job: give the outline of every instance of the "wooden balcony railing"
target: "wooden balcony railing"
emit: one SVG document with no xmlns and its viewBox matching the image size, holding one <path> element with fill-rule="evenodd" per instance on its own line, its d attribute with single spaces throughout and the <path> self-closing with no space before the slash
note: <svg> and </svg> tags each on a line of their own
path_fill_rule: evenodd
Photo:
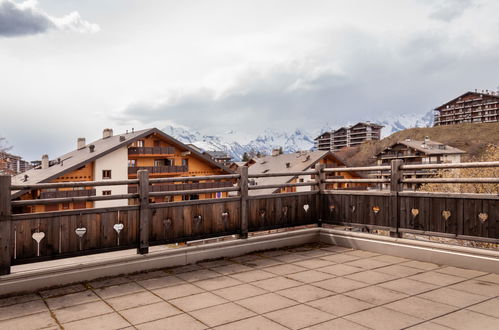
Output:
<svg viewBox="0 0 499 330">
<path fill-rule="evenodd" d="M 151 185 L 149 189 L 154 192 L 169 191 L 180 191 L 187 190 L 204 189 L 208 189 L 230 187 L 234 186 L 232 182 L 223 182 L 217 181 L 219 182 L 203 182 L 193 183 L 167 184 L 163 184 Z M 138 186 L 128 186 L 128 193 L 135 194 L 133 193 L 138 193 Z"/>
<path fill-rule="evenodd" d="M 188 166 L 153 166 L 151 167 L 128 167 L 128 174 L 135 174 L 140 170 L 147 170 L 150 174 L 163 173 L 181 173 L 188 172 Z"/>
<path fill-rule="evenodd" d="M 96 194 L 96 190 L 94 189 L 87 189 L 83 190 L 79 190 L 57 191 L 42 191 L 40 195 L 40 199 L 57 198 L 74 197 L 95 196 Z"/>
<path fill-rule="evenodd" d="M 128 148 L 128 154 L 131 155 L 170 155 L 175 154 L 175 148 L 173 147 L 132 147 Z"/>
</svg>

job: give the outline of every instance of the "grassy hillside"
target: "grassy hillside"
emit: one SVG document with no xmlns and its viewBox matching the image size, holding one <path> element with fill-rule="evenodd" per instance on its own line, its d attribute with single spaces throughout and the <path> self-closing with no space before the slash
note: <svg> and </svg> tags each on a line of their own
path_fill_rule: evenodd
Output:
<svg viewBox="0 0 499 330">
<path fill-rule="evenodd" d="M 377 153 L 393 143 L 409 138 L 415 140 L 423 140 L 425 136 L 429 136 L 431 140 L 440 142 L 464 150 L 469 154 L 465 156 L 464 160 L 480 155 L 488 144 L 499 145 L 499 123 L 470 123 L 464 124 L 422 128 L 413 128 L 397 132 L 379 141 L 370 141 L 365 143 L 358 147 L 349 148 L 345 148 L 338 152 L 340 156 L 344 157 L 351 166 L 361 166 L 375 163 L 374 157 Z"/>
</svg>

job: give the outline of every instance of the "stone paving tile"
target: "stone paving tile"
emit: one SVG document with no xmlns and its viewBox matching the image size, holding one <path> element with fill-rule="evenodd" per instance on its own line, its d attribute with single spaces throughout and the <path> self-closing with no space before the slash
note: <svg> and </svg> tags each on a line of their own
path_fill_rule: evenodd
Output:
<svg viewBox="0 0 499 330">
<path fill-rule="evenodd" d="M 320 249 L 332 252 L 343 252 L 354 251 L 352 250 L 354 249 L 345 247 L 334 245 L 333 246 L 323 247 Z"/>
<path fill-rule="evenodd" d="M 69 330 L 88 330 L 90 329 L 95 330 L 100 329 L 104 330 L 109 329 L 119 329 L 124 328 L 130 326 L 130 323 L 126 321 L 123 317 L 116 313 L 112 313 L 84 319 L 64 324 L 63 325 L 64 329 Z"/>
<path fill-rule="evenodd" d="M 400 312 L 420 318 L 426 320 L 438 317 L 456 310 L 459 308 L 448 305 L 417 297 L 410 297 L 395 302 L 384 305 L 384 307 Z"/>
<path fill-rule="evenodd" d="M 22 303 L 31 301 L 36 300 L 41 300 L 41 298 L 38 294 L 32 293 L 28 294 L 9 297 L 0 299 L 0 307 Z"/>
<path fill-rule="evenodd" d="M 146 305 L 141 306 L 125 310 L 119 312 L 122 316 L 132 324 L 135 325 L 148 322 L 157 320 L 182 313 L 183 312 L 174 307 L 170 304 L 166 302 L 162 301 L 157 303 Z"/>
<path fill-rule="evenodd" d="M 252 285 L 254 285 L 263 289 L 270 291 L 276 291 L 288 288 L 302 285 L 304 283 L 287 278 L 279 276 L 280 277 L 275 277 L 267 279 L 254 282 L 252 282 Z"/>
<path fill-rule="evenodd" d="M 211 270 L 221 274 L 226 275 L 243 272 L 252 270 L 252 268 L 241 264 L 233 263 L 231 264 L 218 267 L 210 268 Z"/>
<path fill-rule="evenodd" d="M 136 328 L 142 330 L 156 329 L 161 330 L 165 329 L 172 330 L 200 330 L 208 328 L 207 326 L 190 316 L 185 314 L 178 315 L 162 319 L 137 325 Z"/>
<path fill-rule="evenodd" d="M 448 287 L 450 288 L 471 293 L 473 293 L 489 297 L 499 296 L 499 286 L 493 283 L 471 279 Z"/>
<path fill-rule="evenodd" d="M 423 270 L 432 270 L 440 267 L 439 265 L 427 262 L 424 262 L 415 260 L 411 260 L 400 264 L 401 265 L 415 268 Z"/>
<path fill-rule="evenodd" d="M 329 296 L 333 294 L 331 291 L 310 285 L 304 285 L 296 287 L 290 288 L 275 292 L 275 293 L 297 301 L 303 303 L 310 301 L 315 300 Z"/>
<path fill-rule="evenodd" d="M 249 261 L 243 263 L 244 265 L 253 268 L 261 268 L 278 265 L 283 264 L 283 263 L 277 260 L 272 259 L 268 258 L 260 258 L 262 259 L 257 259 Z"/>
<path fill-rule="evenodd" d="M 353 314 L 345 316 L 344 318 L 351 321 L 365 326 L 372 329 L 381 329 L 385 330 L 396 329 L 400 329 L 414 325 L 423 321 L 421 319 L 386 308 L 382 307 L 377 307 L 375 308 L 369 309 Z"/>
<path fill-rule="evenodd" d="M 408 259 L 395 256 L 387 255 L 380 255 L 370 258 L 373 260 L 379 261 L 390 264 L 394 264 L 408 261 L 410 260 Z"/>
<path fill-rule="evenodd" d="M 391 290 L 378 286 L 371 286 L 369 287 L 363 288 L 351 291 L 345 292 L 345 295 L 371 303 L 377 305 L 383 304 L 407 297 L 407 295 L 402 293 Z"/>
<path fill-rule="evenodd" d="M 250 317 L 255 315 L 255 313 L 247 309 L 233 303 L 226 303 L 228 304 L 219 305 L 206 308 L 199 310 L 194 311 L 190 313 L 193 317 L 208 325 L 212 327 L 239 320 Z"/>
<path fill-rule="evenodd" d="M 339 276 L 347 275 L 350 274 L 362 271 L 365 269 L 357 267 L 356 267 L 345 264 L 336 264 L 329 266 L 325 267 L 316 269 L 316 270 L 334 275 Z"/>
<path fill-rule="evenodd" d="M 494 298 L 475 305 L 472 305 L 466 309 L 470 310 L 498 318 L 499 320 L 499 298 Z"/>
<path fill-rule="evenodd" d="M 371 251 L 357 250 L 353 250 L 351 251 L 345 252 L 345 254 L 355 256 L 362 258 L 368 258 L 377 256 L 381 255 L 379 253 L 369 252 Z"/>
<path fill-rule="evenodd" d="M 131 279 L 125 276 L 120 276 L 118 277 L 108 278 L 92 281 L 88 283 L 95 289 L 107 286 L 112 286 L 127 283 L 131 281 Z"/>
<path fill-rule="evenodd" d="M 319 257 L 322 259 L 336 263 L 343 263 L 352 261 L 360 259 L 360 257 L 342 253 L 337 253 L 339 254 L 333 254 L 325 256 Z"/>
<path fill-rule="evenodd" d="M 277 250 L 271 250 L 258 253 L 260 255 L 265 257 L 272 258 L 278 256 L 286 255 L 291 254 L 291 252 L 283 249 L 279 249 Z"/>
<path fill-rule="evenodd" d="M 239 285 L 227 288 L 223 288 L 212 292 L 226 299 L 233 301 L 239 300 L 267 293 L 267 291 L 258 287 L 248 284 Z"/>
<path fill-rule="evenodd" d="M 27 315 L 32 314 L 43 312 L 48 312 L 48 309 L 45 304 L 42 300 L 36 300 L 13 305 L 5 306 L 0 308 L 0 320 L 4 320 Z"/>
<path fill-rule="evenodd" d="M 128 276 L 131 280 L 136 281 L 140 281 L 152 279 L 161 277 L 168 276 L 168 275 L 165 271 L 161 270 L 159 270 L 157 271 L 144 272 L 133 274 Z"/>
<path fill-rule="evenodd" d="M 82 284 L 74 284 L 76 285 L 63 286 L 63 287 L 40 291 L 39 293 L 41 297 L 46 298 L 56 296 L 66 295 L 67 294 L 79 292 L 87 290 L 87 288 Z"/>
<path fill-rule="evenodd" d="M 223 304 L 229 301 L 212 293 L 208 292 L 198 294 L 192 295 L 186 297 L 178 298 L 169 301 L 171 304 L 184 311 L 188 312 L 200 309 L 217 305 Z"/>
<path fill-rule="evenodd" d="M 188 283 L 183 280 L 179 279 L 178 277 L 169 275 L 170 276 L 164 276 L 156 278 L 141 280 L 137 281 L 138 284 L 150 290 L 174 285 L 183 284 Z"/>
<path fill-rule="evenodd" d="M 306 257 L 320 257 L 329 255 L 333 254 L 329 251 L 327 251 L 319 249 L 313 249 L 308 251 L 302 252 L 300 252 L 298 253 Z"/>
<path fill-rule="evenodd" d="M 179 274 L 193 271 L 197 270 L 201 270 L 204 269 L 204 268 L 197 264 L 189 264 L 191 265 L 187 265 L 173 268 L 168 270 L 169 273 L 174 274 Z"/>
<path fill-rule="evenodd" d="M 242 284 L 243 282 L 227 276 L 220 276 L 222 277 L 218 277 L 200 281 L 194 283 L 195 285 L 200 287 L 206 290 L 216 290 L 218 289 L 225 288 Z"/>
<path fill-rule="evenodd" d="M 459 330 L 461 329 L 466 330 L 470 329 L 491 330 L 497 330 L 499 327 L 499 319 L 479 313 L 464 309 L 432 320 L 432 322 L 455 329 Z"/>
<path fill-rule="evenodd" d="M 178 274 L 176 276 L 181 279 L 185 281 L 190 282 L 198 281 L 213 278 L 222 276 L 220 275 L 222 274 L 206 269 L 200 269 L 202 270 L 197 270 L 189 272 Z"/>
<path fill-rule="evenodd" d="M 365 269 L 373 269 L 382 267 L 387 266 L 390 264 L 385 262 L 384 262 L 370 258 L 363 258 L 365 259 L 360 259 L 346 263 L 343 264 L 346 265 L 362 268 Z"/>
<path fill-rule="evenodd" d="M 361 272 L 352 274 L 344 276 L 346 278 L 362 282 L 369 284 L 375 284 L 392 280 L 399 278 L 396 276 L 371 270 Z"/>
<path fill-rule="evenodd" d="M 322 323 L 321 323 L 311 327 L 304 328 L 304 330 L 329 330 L 333 329 L 350 330 L 366 330 L 370 329 L 361 325 L 347 320 L 342 318 L 338 318 Z"/>
<path fill-rule="evenodd" d="M 111 305 L 114 309 L 118 311 L 131 308 L 149 304 L 160 302 L 162 299 L 155 295 L 150 292 L 145 291 L 145 292 L 134 293 L 134 294 L 116 297 L 114 298 L 106 299 L 106 302 Z"/>
<path fill-rule="evenodd" d="M 111 313 L 114 312 L 112 308 L 102 301 L 97 301 L 74 306 L 58 309 L 53 311 L 56 317 L 59 322 L 64 323 L 80 320 L 100 315 Z"/>
<path fill-rule="evenodd" d="M 266 279 L 273 277 L 276 277 L 277 275 L 272 273 L 266 272 L 262 270 L 254 270 L 246 272 L 240 273 L 230 275 L 231 277 L 243 282 L 247 283 L 256 281 Z"/>
<path fill-rule="evenodd" d="M 440 268 L 435 270 L 436 272 L 463 277 L 465 278 L 469 278 L 481 276 L 488 274 L 485 272 L 461 268 L 449 266 L 446 267 Z"/>
<path fill-rule="evenodd" d="M 339 278 L 334 278 L 323 281 L 313 283 L 313 285 L 325 289 L 338 293 L 346 292 L 367 286 L 368 284 L 361 282 L 349 279 L 342 277 L 337 277 Z"/>
<path fill-rule="evenodd" d="M 386 273 L 392 275 L 406 277 L 404 276 L 409 276 L 414 275 L 425 271 L 420 269 L 401 265 L 397 264 L 379 268 L 376 269 L 376 271 Z"/>
<path fill-rule="evenodd" d="M 264 268 L 265 271 L 268 272 L 278 275 L 285 275 L 299 272 L 307 270 L 307 268 L 298 266 L 291 264 L 284 264 L 282 265 L 278 265 Z"/>
<path fill-rule="evenodd" d="M 51 310 L 60 308 L 72 306 L 85 303 L 101 300 L 94 292 L 88 290 L 82 292 L 70 294 L 58 297 L 49 298 L 45 300 Z"/>
<path fill-rule="evenodd" d="M 230 258 L 231 261 L 244 264 L 244 263 L 259 259 L 262 259 L 262 257 L 256 254 L 246 254 L 248 255 L 243 255 L 238 257 Z"/>
<path fill-rule="evenodd" d="M 475 294 L 453 289 L 446 287 L 438 289 L 417 295 L 417 296 L 427 299 L 458 307 L 466 307 L 483 301 L 488 299 L 487 297 Z"/>
<path fill-rule="evenodd" d="M 416 280 L 427 283 L 441 286 L 445 286 L 464 281 L 462 277 L 441 273 L 434 271 L 430 271 L 418 274 L 408 277 L 410 279 Z"/>
<path fill-rule="evenodd" d="M 0 321 L 0 329 L 4 329 L 8 330 L 13 329 L 39 329 L 53 327 L 58 329 L 57 324 L 55 320 L 48 311 L 14 318 L 6 320 Z"/>
<path fill-rule="evenodd" d="M 358 312 L 366 309 L 375 307 L 375 305 L 353 298 L 341 294 L 336 295 L 313 301 L 306 303 L 313 307 L 338 317 Z"/>
<path fill-rule="evenodd" d="M 304 283 L 309 283 L 321 281 L 334 277 L 333 275 L 318 271 L 314 270 L 310 270 L 306 271 L 292 274 L 286 275 L 286 277 L 294 280 L 300 281 Z"/>
<path fill-rule="evenodd" d="M 106 299 L 119 296 L 124 295 L 145 291 L 145 289 L 137 284 L 132 282 L 132 283 L 121 284 L 116 286 L 104 287 L 94 290 L 97 295 L 104 299 Z"/>
<path fill-rule="evenodd" d="M 202 262 L 197 263 L 197 265 L 210 269 L 209 268 L 224 266 L 234 264 L 233 259 L 232 260 L 226 259 L 216 259 L 218 260 L 214 260 Z"/>
<path fill-rule="evenodd" d="M 334 265 L 335 263 L 329 261 L 316 258 L 305 260 L 304 260 L 292 263 L 297 266 L 304 267 L 310 269 L 312 269 L 324 267 Z"/>
<path fill-rule="evenodd" d="M 407 294 L 414 295 L 418 294 L 439 288 L 439 286 L 423 282 L 421 282 L 407 278 L 401 278 L 396 280 L 377 284 L 380 285 L 379 286 L 396 291 Z"/>
<path fill-rule="evenodd" d="M 499 284 L 499 274 L 495 274 L 491 273 L 491 274 L 486 275 L 476 278 L 477 280 L 486 281 L 484 282 L 489 282 L 497 284 Z"/>
<path fill-rule="evenodd" d="M 248 309 L 253 311 L 259 314 L 261 314 L 288 307 L 293 306 L 298 304 L 297 302 L 274 293 L 270 293 L 262 295 L 253 297 L 237 301 L 237 304 L 241 305 Z"/>
<path fill-rule="evenodd" d="M 153 293 L 157 295 L 166 300 L 169 300 L 177 298 L 205 292 L 204 290 L 196 286 L 186 283 L 188 284 L 184 284 L 173 286 L 152 290 Z"/>
<path fill-rule="evenodd" d="M 303 304 L 278 310 L 268 313 L 263 316 L 270 319 L 291 329 L 299 329 L 305 327 L 310 326 L 327 321 L 333 318 L 331 314 L 323 312 L 319 310 Z"/>
<path fill-rule="evenodd" d="M 450 328 L 444 326 L 428 321 L 429 322 L 424 322 L 414 326 L 412 326 L 406 329 L 415 330 L 449 330 Z"/>
<path fill-rule="evenodd" d="M 269 329 L 270 330 L 284 330 L 289 329 L 262 316 L 257 316 L 245 319 L 231 323 L 220 326 L 213 328 L 216 330 L 265 330 Z"/>
</svg>

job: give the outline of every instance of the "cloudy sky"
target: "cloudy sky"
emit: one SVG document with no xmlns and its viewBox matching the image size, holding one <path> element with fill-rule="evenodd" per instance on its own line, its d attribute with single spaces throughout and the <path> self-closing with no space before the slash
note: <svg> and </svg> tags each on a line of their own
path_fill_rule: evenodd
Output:
<svg viewBox="0 0 499 330">
<path fill-rule="evenodd" d="M 221 134 L 233 129 L 248 134 L 255 134 L 268 127 L 290 130 L 300 128 L 313 131 L 327 122 L 334 125 L 361 120 L 375 120 L 385 116 L 406 113 L 424 113 L 467 90 L 499 88 L 499 0 L 396 0 L 308 1 L 274 0 L 228 1 L 50 0 L 28 1 L 0 0 L 0 136 L 6 136 L 14 151 L 28 159 L 38 159 L 44 152 L 54 157 L 73 148 L 77 137 L 98 138 L 105 126 L 120 131 L 133 128 L 162 127 L 171 122 L 211 134 Z"/>
</svg>

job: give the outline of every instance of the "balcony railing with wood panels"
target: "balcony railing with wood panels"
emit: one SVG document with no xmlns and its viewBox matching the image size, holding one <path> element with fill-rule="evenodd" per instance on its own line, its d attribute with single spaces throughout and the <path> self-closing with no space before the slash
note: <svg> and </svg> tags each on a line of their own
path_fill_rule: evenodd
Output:
<svg viewBox="0 0 499 330">
<path fill-rule="evenodd" d="M 76 197 L 95 196 L 96 194 L 96 190 L 94 189 L 86 189 L 84 190 L 79 190 L 57 191 L 45 191 L 41 192 L 40 197 L 40 199 L 55 198 Z"/>
<path fill-rule="evenodd" d="M 173 147 L 132 147 L 128 148 L 128 154 L 131 155 L 151 155 L 149 154 L 158 155 L 167 155 L 174 154 L 175 152 L 175 148 Z"/>
<path fill-rule="evenodd" d="M 150 186 L 149 190 L 155 192 L 168 191 L 177 191 L 199 189 L 204 189 L 219 188 L 230 187 L 234 186 L 232 182 L 200 182 L 198 183 L 164 184 L 158 185 L 154 185 Z M 138 193 L 138 186 L 128 186 L 128 193 Z"/>
<path fill-rule="evenodd" d="M 151 166 L 149 167 L 128 167 L 128 174 L 135 174 L 140 170 L 147 170 L 150 174 L 163 173 L 179 173 L 188 172 L 188 166 Z"/>
</svg>

